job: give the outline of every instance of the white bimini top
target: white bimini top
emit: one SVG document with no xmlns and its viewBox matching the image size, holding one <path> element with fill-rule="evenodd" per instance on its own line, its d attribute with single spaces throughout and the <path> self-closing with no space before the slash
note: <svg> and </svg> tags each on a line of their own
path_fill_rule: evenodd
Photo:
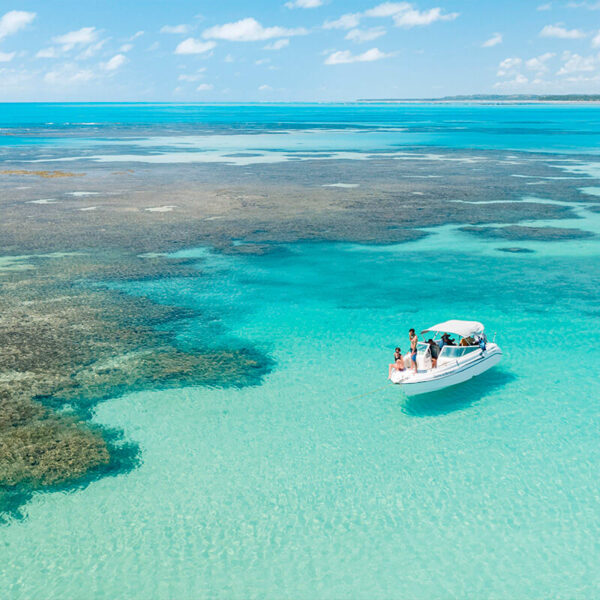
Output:
<svg viewBox="0 0 600 600">
<path fill-rule="evenodd" d="M 438 332 L 449 333 L 465 337 L 473 336 L 482 334 L 484 330 L 484 326 L 482 323 L 475 321 L 449 320 L 423 330 L 421 333 L 423 334 L 427 332 Z"/>
</svg>

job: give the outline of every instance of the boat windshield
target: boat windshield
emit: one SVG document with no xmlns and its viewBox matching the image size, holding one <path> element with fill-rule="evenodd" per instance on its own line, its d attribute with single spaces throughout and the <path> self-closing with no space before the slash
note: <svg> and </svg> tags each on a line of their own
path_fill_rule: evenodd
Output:
<svg viewBox="0 0 600 600">
<path fill-rule="evenodd" d="M 472 352 L 479 350 L 479 346 L 444 346 L 441 350 L 439 358 L 449 358 L 454 359 L 462 357 Z"/>
</svg>

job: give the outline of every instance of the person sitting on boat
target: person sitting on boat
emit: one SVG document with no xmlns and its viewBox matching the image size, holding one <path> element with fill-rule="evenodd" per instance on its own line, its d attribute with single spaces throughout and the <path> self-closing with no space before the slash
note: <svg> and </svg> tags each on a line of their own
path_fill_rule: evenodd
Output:
<svg viewBox="0 0 600 600">
<path fill-rule="evenodd" d="M 450 346 L 454 346 L 456 345 L 454 339 L 450 337 L 450 335 L 446 333 L 444 333 L 441 337 L 441 339 L 442 343 L 440 347 L 442 347 L 445 345 Z"/>
<path fill-rule="evenodd" d="M 418 338 L 413 327 L 409 331 L 409 335 L 411 351 L 411 361 L 413 370 L 415 374 L 418 372 L 417 363 L 417 350 Z"/>
<path fill-rule="evenodd" d="M 437 360 L 439 356 L 440 351 L 440 347 L 438 345 L 432 338 L 426 341 L 429 345 L 429 352 L 430 350 L 432 368 L 437 368 Z"/>
<path fill-rule="evenodd" d="M 392 378 L 391 377 L 392 371 L 394 369 L 401 371 L 405 370 L 404 369 L 404 363 L 400 347 L 396 347 L 394 355 L 394 363 L 389 365 L 389 370 L 388 379 Z"/>
</svg>

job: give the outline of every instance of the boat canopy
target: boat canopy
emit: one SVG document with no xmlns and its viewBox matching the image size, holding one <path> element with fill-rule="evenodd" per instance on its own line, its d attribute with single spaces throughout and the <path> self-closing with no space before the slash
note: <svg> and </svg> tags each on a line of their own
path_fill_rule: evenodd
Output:
<svg viewBox="0 0 600 600">
<path fill-rule="evenodd" d="M 448 321 L 440 323 L 426 329 L 421 332 L 423 334 L 427 332 L 438 332 L 449 333 L 465 337 L 473 336 L 482 334 L 484 330 L 484 327 L 482 323 L 474 321 L 448 320 Z"/>
</svg>

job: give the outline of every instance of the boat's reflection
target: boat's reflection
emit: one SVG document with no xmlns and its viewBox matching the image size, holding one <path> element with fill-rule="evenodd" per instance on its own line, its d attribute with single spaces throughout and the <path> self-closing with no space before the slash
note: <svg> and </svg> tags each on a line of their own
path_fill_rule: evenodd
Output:
<svg viewBox="0 0 600 600">
<path fill-rule="evenodd" d="M 435 392 L 426 394 L 403 398 L 402 404 L 404 412 L 410 416 L 423 417 L 442 415 L 457 411 L 463 410 L 473 405 L 492 392 L 507 385 L 515 380 L 516 376 L 509 371 L 496 368 L 474 378 L 467 382 Z"/>
</svg>

